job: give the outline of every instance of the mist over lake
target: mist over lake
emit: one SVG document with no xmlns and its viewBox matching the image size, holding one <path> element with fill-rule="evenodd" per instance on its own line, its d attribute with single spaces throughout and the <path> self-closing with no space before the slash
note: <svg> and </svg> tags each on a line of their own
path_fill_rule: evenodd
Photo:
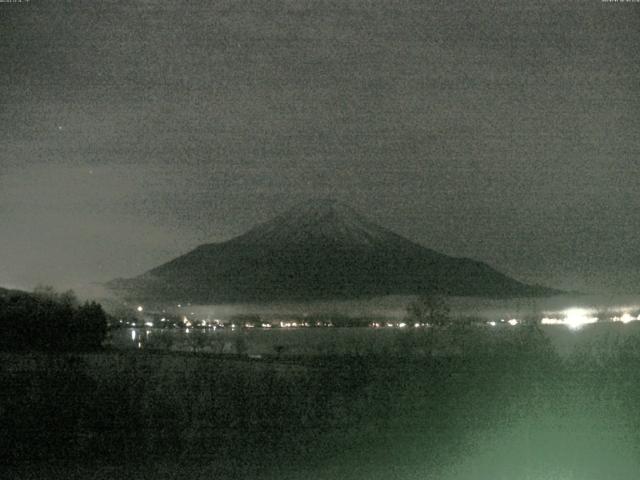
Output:
<svg viewBox="0 0 640 480">
<path fill-rule="evenodd" d="M 197 328 L 199 319 L 227 319 L 227 328 L 198 330 L 188 328 L 161 333 L 172 337 L 171 349 L 215 353 L 237 353 L 234 345 L 238 338 L 242 338 L 248 355 L 273 355 L 279 347 L 283 355 L 364 354 L 385 355 L 399 336 L 421 335 L 409 326 L 398 327 L 407 314 L 406 308 L 413 297 L 396 296 L 375 299 L 341 302 L 288 303 L 265 305 L 203 305 L 165 306 L 162 311 L 190 318 Z M 483 321 L 487 328 L 519 328 L 508 321 L 522 322 L 530 318 L 539 323 L 542 318 L 559 317 L 575 311 L 599 316 L 597 324 L 581 325 L 540 325 L 541 329 L 550 340 L 554 348 L 561 356 L 566 357 L 597 342 L 600 349 L 616 349 L 619 343 L 640 331 L 638 296 L 624 296 L 567 295 L 543 299 L 520 299 L 498 300 L 459 298 L 448 298 L 452 316 Z M 156 338 L 160 331 L 141 324 L 137 328 L 128 327 L 112 333 L 112 345 L 118 348 L 159 348 Z M 349 316 L 361 319 L 369 319 L 370 324 L 385 326 L 389 322 L 390 328 L 314 328 L 313 321 L 305 326 L 304 319 L 317 317 L 327 320 Z M 286 324 L 288 328 L 243 328 L 242 322 L 231 328 L 232 318 L 259 318 L 271 325 Z M 634 319 L 623 325 L 618 319 L 625 314 Z M 299 327 L 290 328 L 291 318 L 299 320 Z"/>
<path fill-rule="evenodd" d="M 473 297 L 448 297 L 447 302 L 451 309 L 451 314 L 455 316 L 475 316 L 488 320 L 494 320 L 532 316 L 550 316 L 574 308 L 580 308 L 603 313 L 635 312 L 640 310 L 640 295 L 590 294 L 566 294 L 540 298 L 519 298 L 493 299 Z M 153 307 L 156 311 L 164 310 L 175 313 L 193 313 L 200 316 L 227 317 L 238 314 L 252 314 L 272 316 L 292 314 L 296 315 L 313 314 L 340 314 L 357 317 L 382 317 L 399 319 L 406 315 L 406 307 L 415 296 L 385 296 L 365 299 L 298 302 L 273 302 L 266 304 L 254 303 L 246 304 L 190 305 L 185 304 L 178 308 L 176 304 L 158 304 Z"/>
</svg>

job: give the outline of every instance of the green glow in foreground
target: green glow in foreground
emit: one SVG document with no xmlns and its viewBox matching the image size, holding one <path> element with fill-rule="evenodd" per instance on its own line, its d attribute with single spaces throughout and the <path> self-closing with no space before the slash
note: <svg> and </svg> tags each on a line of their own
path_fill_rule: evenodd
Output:
<svg viewBox="0 0 640 480">
<path fill-rule="evenodd" d="M 569 480 L 632 479 L 640 472 L 640 465 L 630 445 L 625 441 L 626 427 L 619 422 L 588 415 L 562 417 L 558 414 L 552 414 L 545 418 L 537 420 L 527 419 L 514 426 L 496 429 L 492 434 L 479 435 L 475 438 L 476 448 L 470 449 L 467 456 L 460 458 L 457 464 L 443 469 L 441 479 L 476 480 L 543 480 Z"/>
</svg>

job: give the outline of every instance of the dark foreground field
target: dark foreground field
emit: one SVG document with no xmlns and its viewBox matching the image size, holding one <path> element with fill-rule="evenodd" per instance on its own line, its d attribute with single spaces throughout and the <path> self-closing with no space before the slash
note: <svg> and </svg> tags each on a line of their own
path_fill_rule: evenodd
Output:
<svg viewBox="0 0 640 480">
<path fill-rule="evenodd" d="M 399 339 L 398 348 L 383 355 L 293 357 L 255 360 L 240 357 L 117 351 L 88 354 L 0 354 L 0 450 L 3 478 L 28 479 L 110 478 L 189 479 L 209 478 L 340 479 L 462 479 L 467 480 L 522 479 L 635 479 L 640 468 L 640 343 L 631 337 L 615 351 L 592 349 L 561 360 L 538 330 L 506 333 L 489 344 L 477 341 L 483 334 L 467 330 L 458 340 L 461 347 L 456 355 L 405 354 L 415 342 L 429 340 L 406 336 Z"/>
</svg>

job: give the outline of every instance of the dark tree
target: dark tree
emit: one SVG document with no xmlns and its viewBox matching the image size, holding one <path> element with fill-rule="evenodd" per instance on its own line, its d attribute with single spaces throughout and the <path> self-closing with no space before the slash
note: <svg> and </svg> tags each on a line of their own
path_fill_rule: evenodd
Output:
<svg viewBox="0 0 640 480">
<path fill-rule="evenodd" d="M 433 326 L 444 326 L 450 324 L 450 309 L 444 297 L 438 294 L 428 293 L 420 296 L 409 304 L 407 308 L 407 320 L 410 324 L 419 323 L 424 323 Z"/>
<path fill-rule="evenodd" d="M 101 305 L 95 302 L 92 302 L 84 304 L 75 310 L 72 320 L 71 328 L 73 329 L 76 341 L 75 349 L 86 350 L 93 350 L 100 349 L 107 333 L 107 317 Z"/>
<path fill-rule="evenodd" d="M 75 295 L 71 292 L 57 294 L 51 288 L 40 287 L 33 294 L 17 291 L 12 291 L 0 297 L 0 350 L 29 350 L 62 351 L 94 350 L 100 348 L 106 336 L 107 326 L 107 318 L 101 306 L 94 302 L 79 305 Z"/>
</svg>

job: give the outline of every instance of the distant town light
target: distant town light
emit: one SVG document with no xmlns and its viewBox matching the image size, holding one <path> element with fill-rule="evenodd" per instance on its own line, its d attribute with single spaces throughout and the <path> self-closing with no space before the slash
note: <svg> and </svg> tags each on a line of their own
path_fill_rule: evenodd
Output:
<svg viewBox="0 0 640 480">
<path fill-rule="evenodd" d="M 610 318 L 611 321 L 616 322 L 620 322 L 625 324 L 635 320 L 640 319 L 640 315 L 639 318 L 634 317 L 627 312 L 626 312 L 619 316 L 615 316 Z"/>
<path fill-rule="evenodd" d="M 143 307 L 144 306 L 138 306 L 137 309 L 138 312 L 142 312 L 144 310 Z"/>
<path fill-rule="evenodd" d="M 488 324 L 489 325 L 492 327 L 494 327 L 498 324 L 494 321 L 489 321 Z"/>
<path fill-rule="evenodd" d="M 598 321 L 597 317 L 588 316 L 588 311 L 584 309 L 574 308 L 565 311 L 565 318 L 564 323 L 569 327 L 576 330 L 581 328 L 583 325 L 588 324 L 594 323 Z"/>
<path fill-rule="evenodd" d="M 634 319 L 630 314 L 625 312 L 621 317 L 620 320 L 623 323 L 628 323 L 634 320 Z"/>
<path fill-rule="evenodd" d="M 511 319 L 507 322 L 512 326 L 516 326 L 519 323 L 517 319 Z"/>
<path fill-rule="evenodd" d="M 546 325 L 560 325 L 564 324 L 564 321 L 560 319 L 556 318 L 545 317 L 541 319 L 541 324 Z"/>
</svg>

